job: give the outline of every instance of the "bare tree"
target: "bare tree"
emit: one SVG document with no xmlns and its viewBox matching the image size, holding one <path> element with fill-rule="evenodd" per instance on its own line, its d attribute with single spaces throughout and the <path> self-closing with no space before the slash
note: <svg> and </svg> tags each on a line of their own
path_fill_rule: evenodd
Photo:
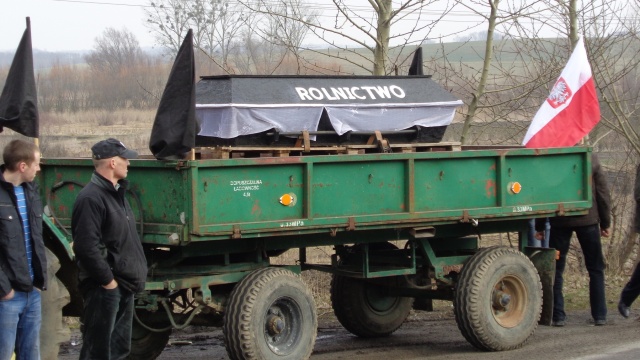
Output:
<svg viewBox="0 0 640 360">
<path fill-rule="evenodd" d="M 526 54 L 526 61 L 521 61 L 520 73 L 524 81 L 518 81 L 518 94 L 529 94 L 519 105 L 510 100 L 502 103 L 530 119 L 549 93 L 579 38 L 583 37 L 597 90 L 601 109 L 601 122 L 584 141 L 594 147 L 600 152 L 606 153 L 604 163 L 612 181 L 612 196 L 614 227 L 613 235 L 603 243 L 609 270 L 616 273 L 622 270 L 634 247 L 636 237 L 631 227 L 632 201 L 627 183 L 632 179 L 640 148 L 638 133 L 640 126 L 638 114 L 640 110 L 638 78 L 640 74 L 640 58 L 636 55 L 640 47 L 638 15 L 638 4 L 606 1 L 567 1 L 543 0 L 545 13 L 532 13 L 517 18 L 508 32 L 514 46 L 514 53 Z M 553 28 L 558 36 L 551 39 L 542 37 L 539 32 L 542 26 Z M 504 78 L 504 67 L 494 66 L 502 74 L 497 78 Z M 519 125 L 524 129 L 530 123 L 526 121 Z"/>
<path fill-rule="evenodd" d="M 637 158 L 640 153 L 640 90 L 637 84 L 640 77 L 640 57 L 636 56 L 640 48 L 640 22 L 637 18 L 640 14 L 640 6 L 637 2 L 624 5 L 616 5 L 606 2 L 601 5 L 606 8 L 608 14 L 614 13 L 616 21 L 613 27 L 610 21 L 602 22 L 602 8 L 594 9 L 588 18 L 582 20 L 588 27 L 589 40 L 588 44 L 596 86 L 601 96 L 602 122 L 605 127 L 623 137 L 629 145 L 631 151 L 635 153 Z"/>
<path fill-rule="evenodd" d="M 618 190 L 613 198 L 613 216 L 615 231 L 606 248 L 609 269 L 615 272 L 621 272 L 626 262 L 634 259 L 633 255 L 637 237 L 633 225 L 634 202 L 628 184 L 632 183 L 640 151 L 640 59 L 637 55 L 640 48 L 640 24 L 638 18 L 640 11 L 638 3 L 620 4 L 603 2 L 592 8 L 590 12 L 579 18 L 579 23 L 583 24 L 589 39 L 587 44 L 596 85 L 599 95 L 601 107 L 601 125 L 592 132 L 591 140 L 593 145 L 610 154 L 609 169 L 615 176 L 614 187 Z"/>
<path fill-rule="evenodd" d="M 198 27 L 198 33 L 196 45 L 210 58 L 217 59 L 222 69 L 227 70 L 231 70 L 230 57 L 239 47 L 239 37 L 244 26 L 252 14 L 243 14 L 240 6 L 236 3 L 231 3 L 226 1 L 214 0 L 208 2 L 208 6 L 203 8 L 203 13 L 202 26 Z"/>
<path fill-rule="evenodd" d="M 156 102 L 150 98 L 149 94 L 156 91 L 154 87 L 144 87 L 153 82 L 145 78 L 152 75 L 151 69 L 166 68 L 166 66 L 158 66 L 157 61 L 143 53 L 135 36 L 128 29 L 116 30 L 112 28 L 107 28 L 100 37 L 96 38 L 94 50 L 89 53 L 85 58 L 89 66 L 91 73 L 83 82 L 87 92 L 83 95 L 84 105 L 80 108 L 116 110 L 115 109 L 147 107 Z"/>
<path fill-rule="evenodd" d="M 39 94 L 39 106 L 42 111 L 49 112 L 76 112 L 85 109 L 88 94 L 87 87 L 87 71 L 75 66 L 69 65 L 64 65 L 57 62 L 51 68 L 45 75 L 39 76 L 38 80 Z"/>
<path fill-rule="evenodd" d="M 118 30 L 112 28 L 108 28 L 104 30 L 103 34 L 95 39 L 94 49 L 89 54 L 85 56 L 85 60 L 92 69 L 103 72 L 107 71 L 116 74 L 126 68 L 130 68 L 137 65 L 142 59 L 142 52 L 137 39 L 133 33 L 126 29 Z"/>
<path fill-rule="evenodd" d="M 149 7 L 145 8 L 145 12 L 147 16 L 146 24 L 149 29 L 154 35 L 157 44 L 167 50 L 168 54 L 172 56 L 177 53 L 184 37 L 192 25 L 191 22 L 189 9 L 182 0 L 158 0 L 149 2 Z M 198 36 L 194 36 L 194 40 L 198 39 Z M 193 33 L 198 33 L 195 29 Z"/>
<path fill-rule="evenodd" d="M 502 143 L 500 142 L 518 143 L 519 129 L 517 122 L 528 117 L 532 110 L 529 99 L 540 86 L 540 75 L 530 76 L 524 69 L 530 61 L 530 53 L 517 51 L 515 45 L 528 40 L 504 35 L 514 32 L 510 29 L 524 19 L 536 17 L 547 7 L 540 1 L 508 1 L 492 0 L 486 1 L 458 1 L 458 8 L 465 9 L 464 13 L 473 15 L 477 18 L 484 19 L 485 31 L 472 33 L 466 42 L 455 44 L 441 44 L 438 52 L 429 52 L 427 66 L 438 80 L 464 100 L 466 106 L 460 112 L 464 119 L 459 137 L 463 145 L 478 142 Z M 501 130 L 502 137 L 493 136 L 498 126 Z M 457 54 L 462 51 L 467 54 L 462 58 Z"/>
<path fill-rule="evenodd" d="M 296 68 L 295 73 L 299 74 L 303 73 L 303 61 L 300 56 L 304 46 L 304 42 L 309 32 L 308 24 L 316 24 L 319 12 L 315 10 L 311 10 L 305 7 L 305 3 L 301 0 L 281 0 L 267 3 L 260 7 L 259 13 L 263 15 L 252 29 L 256 35 L 261 39 L 263 43 L 270 43 L 280 50 L 280 60 L 272 62 L 279 65 L 272 72 L 276 72 L 288 58 L 292 58 L 296 60 Z"/>
<path fill-rule="evenodd" d="M 290 20 L 289 17 L 300 17 L 313 22 L 313 15 L 306 11 L 300 0 L 284 0 L 271 2 L 261 11 L 250 11 L 236 1 L 220 0 L 159 0 L 152 2 L 148 14 L 147 24 L 156 37 L 157 42 L 171 53 L 175 53 L 180 46 L 181 40 L 190 27 L 194 32 L 194 45 L 224 72 L 231 73 L 254 73 L 267 74 L 276 72 L 290 55 L 296 56 L 307 31 L 306 27 Z M 285 14 L 277 18 L 272 14 Z"/>
<path fill-rule="evenodd" d="M 453 9 L 447 3 L 436 0 L 404 0 L 395 3 L 391 0 L 369 0 L 367 5 L 348 4 L 343 0 L 332 0 L 334 9 L 331 24 L 313 21 L 299 14 L 285 13 L 277 14 L 268 12 L 270 0 L 259 0 L 255 1 L 237 0 L 252 11 L 278 16 L 304 24 L 317 39 L 328 46 L 340 50 L 336 52 L 323 54 L 342 60 L 374 75 L 384 75 L 393 72 L 398 61 L 390 53 L 390 45 L 397 42 L 393 47 L 397 49 L 396 55 L 407 45 L 413 47 L 426 41 L 429 37 L 430 32 L 437 22 Z M 427 16 L 426 9 L 437 3 L 444 4 L 434 19 Z M 408 27 L 396 26 L 399 22 L 408 20 L 411 25 Z M 320 51 L 306 46 L 305 50 L 312 53 Z M 366 53 L 359 50 L 365 49 Z"/>
</svg>

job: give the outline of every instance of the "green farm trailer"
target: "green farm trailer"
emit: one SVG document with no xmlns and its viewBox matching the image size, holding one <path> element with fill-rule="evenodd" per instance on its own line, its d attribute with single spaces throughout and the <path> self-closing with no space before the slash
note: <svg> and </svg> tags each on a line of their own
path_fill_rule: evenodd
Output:
<svg viewBox="0 0 640 360">
<path fill-rule="evenodd" d="M 189 325 L 222 326 L 228 355 L 233 359 L 307 359 L 313 350 L 317 329 L 316 306 L 311 293 L 298 274 L 309 269 L 331 273 L 331 300 L 337 318 L 347 330 L 361 337 L 384 337 L 399 328 L 412 309 L 428 309 L 431 299 L 453 300 L 456 321 L 464 337 L 477 348 L 491 352 L 519 348 L 534 332 L 539 322 L 550 322 L 551 290 L 556 250 L 527 247 L 528 220 L 540 217 L 581 215 L 591 207 L 591 149 L 579 147 L 550 149 L 498 148 L 462 148 L 444 143 L 433 145 L 415 144 L 407 151 L 294 155 L 285 156 L 175 160 L 140 159 L 131 161 L 129 200 L 136 214 L 149 268 L 145 292 L 137 294 L 132 359 L 153 359 L 161 353 L 172 331 Z M 38 181 L 46 208 L 44 220 L 47 246 L 62 263 L 57 276 L 71 294 L 71 302 L 63 309 L 66 316 L 80 316 L 81 305 L 71 244 L 70 220 L 74 199 L 90 178 L 94 166 L 89 158 L 43 159 Z M 480 246 L 491 234 L 513 233 L 513 246 Z M 331 248 L 325 259 L 311 261 L 307 250 L 325 245 Z M 282 266 L 278 258 L 290 249 L 297 249 L 297 260 Z M 551 168 L 554 175 L 540 177 Z"/>
</svg>

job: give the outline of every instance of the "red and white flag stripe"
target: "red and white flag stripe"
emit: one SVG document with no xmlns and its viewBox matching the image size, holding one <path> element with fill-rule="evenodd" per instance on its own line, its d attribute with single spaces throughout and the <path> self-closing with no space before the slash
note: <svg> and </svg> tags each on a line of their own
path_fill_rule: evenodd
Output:
<svg viewBox="0 0 640 360">
<path fill-rule="evenodd" d="M 554 86 L 549 96 L 535 115 L 523 141 L 523 145 L 529 148 L 539 148 L 572 146 L 578 143 L 600 121 L 600 109 L 591 70 L 582 38 L 578 42 L 568 62 Z"/>
</svg>

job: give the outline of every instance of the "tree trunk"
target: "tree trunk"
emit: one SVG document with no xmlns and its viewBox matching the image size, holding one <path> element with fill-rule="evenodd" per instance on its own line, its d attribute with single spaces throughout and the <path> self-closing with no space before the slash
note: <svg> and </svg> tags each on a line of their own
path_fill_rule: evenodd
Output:
<svg viewBox="0 0 640 360">
<path fill-rule="evenodd" d="M 391 24 L 390 21 L 392 10 L 392 0 L 381 0 L 378 15 L 378 20 L 376 45 L 374 51 L 374 64 L 373 75 L 378 76 L 386 75 L 386 64 L 388 56 L 390 29 Z"/>
</svg>

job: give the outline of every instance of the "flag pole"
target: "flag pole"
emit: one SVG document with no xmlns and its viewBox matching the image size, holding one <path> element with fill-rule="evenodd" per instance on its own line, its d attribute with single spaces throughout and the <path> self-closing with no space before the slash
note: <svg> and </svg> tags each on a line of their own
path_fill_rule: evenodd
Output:
<svg viewBox="0 0 640 360">
<path fill-rule="evenodd" d="M 26 17 L 26 26 L 29 31 L 30 31 L 30 17 Z M 39 149 L 39 139 L 38 137 L 34 137 L 34 143 Z"/>
</svg>

